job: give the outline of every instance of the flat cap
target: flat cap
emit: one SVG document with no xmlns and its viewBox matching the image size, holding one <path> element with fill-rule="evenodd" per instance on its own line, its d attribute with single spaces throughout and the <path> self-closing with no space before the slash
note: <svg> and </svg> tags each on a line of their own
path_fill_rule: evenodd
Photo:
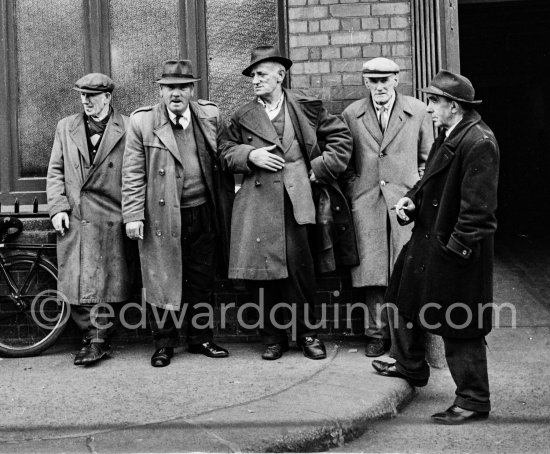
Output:
<svg viewBox="0 0 550 454">
<path fill-rule="evenodd" d="M 365 76 L 374 78 L 379 77 L 387 77 L 399 73 L 400 69 L 398 65 L 393 61 L 389 59 L 381 57 L 371 59 L 363 64 L 362 71 Z"/>
<path fill-rule="evenodd" d="M 82 93 L 97 94 L 101 93 L 112 92 L 114 88 L 114 83 L 111 78 L 103 74 L 99 73 L 90 73 L 77 80 L 73 89 Z"/>
</svg>

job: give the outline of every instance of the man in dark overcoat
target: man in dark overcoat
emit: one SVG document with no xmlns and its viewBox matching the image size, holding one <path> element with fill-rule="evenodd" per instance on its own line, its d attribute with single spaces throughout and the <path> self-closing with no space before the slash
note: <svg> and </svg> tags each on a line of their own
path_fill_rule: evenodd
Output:
<svg viewBox="0 0 550 454">
<path fill-rule="evenodd" d="M 317 222 L 312 185 L 320 183 L 331 185 L 346 168 L 351 154 L 352 140 L 347 127 L 341 120 L 327 112 L 320 100 L 309 98 L 299 93 L 281 88 L 283 81 L 292 61 L 282 56 L 277 48 L 270 46 L 259 46 L 252 51 L 250 66 L 243 70 L 243 75 L 250 77 L 256 98 L 238 109 L 232 118 L 227 133 L 228 139 L 222 146 L 222 162 L 232 172 L 243 175 L 242 187 L 236 195 L 232 218 L 229 278 L 247 280 L 264 298 L 263 326 L 261 332 L 266 347 L 262 357 L 267 360 L 279 359 L 288 348 L 283 312 L 277 305 L 281 303 L 291 306 L 293 328 L 299 345 L 308 359 L 321 359 L 326 357 L 325 347 L 314 330 L 315 268 L 309 227 Z M 351 220 L 340 228 L 350 229 Z"/>
<path fill-rule="evenodd" d="M 414 222 L 412 237 L 399 254 L 385 299 L 397 306 L 398 316 L 393 331 L 392 353 L 397 362 L 392 364 L 375 360 L 373 366 L 379 374 L 392 377 L 402 377 L 415 386 L 426 386 L 430 371 L 426 361 L 424 344 L 426 331 L 442 335 L 447 363 L 457 387 L 454 404 L 445 411 L 431 416 L 436 423 L 455 424 L 488 418 L 490 403 L 485 337 L 492 328 L 493 240 L 496 227 L 497 188 L 499 168 L 499 148 L 493 133 L 473 107 L 480 102 L 474 99 L 474 89 L 468 78 L 442 70 L 433 79 L 430 86 L 422 91 L 428 94 L 428 110 L 435 125 L 442 130 L 431 150 L 423 179 L 396 204 L 396 213 L 402 223 Z"/>
<path fill-rule="evenodd" d="M 429 150 L 433 142 L 433 128 L 424 102 L 397 92 L 400 67 L 393 61 L 380 56 L 364 63 L 362 73 L 368 93 L 366 97 L 353 103 L 344 110 L 343 116 L 353 136 L 353 153 L 345 179 L 358 241 L 360 265 L 351 269 L 352 285 L 363 289 L 366 305 L 368 309 L 366 330 L 367 342 L 365 350 L 366 357 L 382 356 L 390 343 L 390 333 L 384 297 L 394 263 L 403 246 L 410 238 L 412 226 L 400 227 L 390 210 L 404 194 L 413 187 L 423 174 Z"/>
<path fill-rule="evenodd" d="M 114 83 L 107 75 L 92 72 L 78 80 L 73 88 L 79 92 L 84 112 L 66 117 L 58 123 L 47 174 L 47 194 L 49 211 L 54 228 L 57 232 L 57 253 L 59 269 L 58 289 L 70 303 L 72 318 L 84 334 L 83 346 L 74 359 L 75 365 L 87 365 L 95 363 L 110 353 L 108 338 L 114 324 L 115 309 L 109 304 L 127 301 L 131 295 L 133 276 L 131 246 L 123 231 L 121 207 L 121 172 L 128 117 L 122 115 L 111 106 Z"/>
<path fill-rule="evenodd" d="M 128 237 L 139 241 L 143 283 L 142 297 L 147 303 L 148 319 L 153 333 L 155 349 L 150 361 L 153 367 L 164 367 L 169 365 L 179 342 L 180 321 L 186 318 L 188 352 L 215 358 L 228 357 L 228 351 L 213 342 L 213 320 L 212 295 L 217 260 L 223 257 L 223 226 L 230 222 L 221 218 L 220 212 L 230 212 L 231 207 L 220 207 L 222 199 L 230 204 L 234 195 L 233 175 L 228 174 L 231 180 L 229 187 L 219 187 L 218 147 L 225 127 L 218 108 L 213 102 L 203 100 L 193 101 L 195 78 L 190 60 L 169 60 L 164 62 L 162 76 L 156 81 L 160 87 L 160 103 L 138 109 L 131 116 L 124 158 L 122 180 L 122 211 Z"/>
</svg>

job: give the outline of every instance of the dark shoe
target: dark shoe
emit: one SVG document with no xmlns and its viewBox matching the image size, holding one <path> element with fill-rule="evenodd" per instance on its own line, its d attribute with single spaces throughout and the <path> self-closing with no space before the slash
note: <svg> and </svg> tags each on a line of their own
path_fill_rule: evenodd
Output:
<svg viewBox="0 0 550 454">
<path fill-rule="evenodd" d="M 385 353 L 385 349 L 386 341 L 381 338 L 370 338 L 366 345 L 365 354 L 368 357 L 376 357 L 381 356 Z"/>
<path fill-rule="evenodd" d="M 289 347 L 288 343 L 276 343 L 274 344 L 267 345 L 265 350 L 263 354 L 262 353 L 262 358 L 266 360 L 276 360 L 281 358 L 283 353 L 288 351 Z"/>
<path fill-rule="evenodd" d="M 411 386 L 420 387 L 426 386 L 427 381 L 421 381 L 412 379 L 406 376 L 400 372 L 396 369 L 395 363 L 388 363 L 383 361 L 377 360 L 372 361 L 372 365 L 378 374 L 387 377 L 393 377 L 405 379 Z"/>
<path fill-rule="evenodd" d="M 215 358 L 223 358 L 229 356 L 229 352 L 225 349 L 219 346 L 212 342 L 206 342 L 201 344 L 195 344 L 189 345 L 188 350 L 191 353 L 198 354 L 202 354 L 208 357 Z"/>
<path fill-rule="evenodd" d="M 101 343 L 97 343 L 93 342 L 95 343 L 90 343 L 83 346 L 80 351 L 76 354 L 74 362 L 75 365 L 81 365 L 85 366 L 93 364 L 99 361 L 111 353 L 111 345 L 105 342 Z"/>
<path fill-rule="evenodd" d="M 457 425 L 472 421 L 488 419 L 489 412 L 480 412 L 468 410 L 462 408 L 455 405 L 453 405 L 443 412 L 437 413 L 431 416 L 432 420 L 437 423 L 441 424 L 450 425 Z"/>
<path fill-rule="evenodd" d="M 301 346 L 305 357 L 316 360 L 326 358 L 326 349 L 323 342 L 316 337 L 308 337 L 303 338 L 300 342 Z"/>
<path fill-rule="evenodd" d="M 170 361 L 174 354 L 174 347 L 164 347 L 157 349 L 154 353 L 151 358 L 151 365 L 154 367 L 164 367 L 169 365 Z"/>
</svg>

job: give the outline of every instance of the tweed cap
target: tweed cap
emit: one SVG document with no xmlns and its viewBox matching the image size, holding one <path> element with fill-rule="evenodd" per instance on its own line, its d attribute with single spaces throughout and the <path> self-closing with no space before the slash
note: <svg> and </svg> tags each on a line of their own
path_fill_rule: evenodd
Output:
<svg viewBox="0 0 550 454">
<path fill-rule="evenodd" d="M 84 93 L 94 94 L 105 93 L 111 93 L 114 88 L 114 83 L 112 79 L 106 75 L 101 73 L 90 73 L 77 80 L 73 88 L 75 90 Z"/>
<path fill-rule="evenodd" d="M 393 61 L 389 59 L 382 57 L 378 57 L 370 60 L 364 63 L 362 69 L 363 75 L 367 77 L 378 78 L 387 77 L 393 75 L 398 74 L 400 70 L 399 66 Z"/>
</svg>

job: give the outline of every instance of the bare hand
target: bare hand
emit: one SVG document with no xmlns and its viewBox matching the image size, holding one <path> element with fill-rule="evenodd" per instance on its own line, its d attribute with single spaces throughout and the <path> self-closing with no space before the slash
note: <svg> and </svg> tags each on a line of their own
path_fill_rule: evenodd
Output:
<svg viewBox="0 0 550 454">
<path fill-rule="evenodd" d="M 398 217 L 405 221 L 409 221 L 409 217 L 406 212 L 413 212 L 415 209 L 415 204 L 409 197 L 404 197 L 399 200 L 395 206 L 396 213 Z"/>
<path fill-rule="evenodd" d="M 136 240 L 142 240 L 143 238 L 143 228 L 144 226 L 143 221 L 131 221 L 133 222 L 128 222 L 125 227 L 127 236 L 131 239 Z"/>
<path fill-rule="evenodd" d="M 249 155 L 249 160 L 255 165 L 261 168 L 275 172 L 282 169 L 284 166 L 284 159 L 269 151 L 274 149 L 277 145 L 273 145 L 268 147 L 262 147 L 251 151 Z"/>
<path fill-rule="evenodd" d="M 56 231 L 64 237 L 65 229 L 69 230 L 69 217 L 67 213 L 68 212 L 60 212 L 53 216 L 52 221 L 53 226 Z"/>
<path fill-rule="evenodd" d="M 313 171 L 314 170 L 310 170 L 309 175 L 310 182 L 314 183 L 318 183 L 319 181 L 316 177 Z"/>
</svg>

